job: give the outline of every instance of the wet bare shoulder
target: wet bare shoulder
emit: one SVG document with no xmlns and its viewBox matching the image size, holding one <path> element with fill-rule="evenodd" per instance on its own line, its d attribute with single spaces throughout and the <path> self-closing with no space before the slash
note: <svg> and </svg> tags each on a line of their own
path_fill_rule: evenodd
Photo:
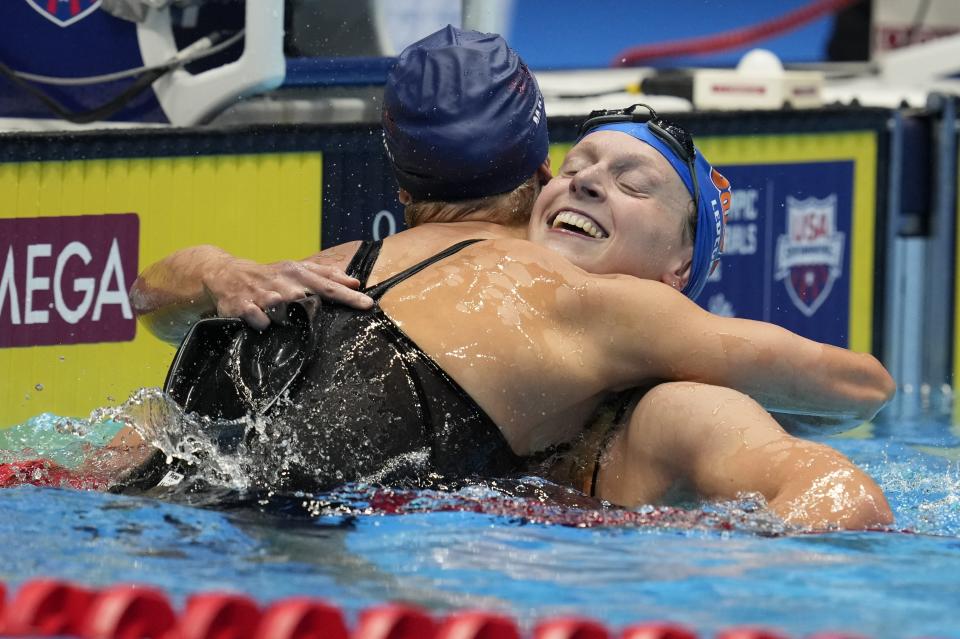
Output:
<svg viewBox="0 0 960 639">
<path fill-rule="evenodd" d="M 470 248 L 476 259 L 485 261 L 497 266 L 501 270 L 513 267 L 518 274 L 521 267 L 533 276 L 549 276 L 559 284 L 579 285 L 593 276 L 574 265 L 558 253 L 529 241 L 509 238 L 492 240 L 479 243 Z"/>
<path fill-rule="evenodd" d="M 326 249 L 308 258 L 310 261 L 320 265 L 335 267 L 345 270 L 351 260 L 360 246 L 361 241 L 352 241 Z"/>
</svg>

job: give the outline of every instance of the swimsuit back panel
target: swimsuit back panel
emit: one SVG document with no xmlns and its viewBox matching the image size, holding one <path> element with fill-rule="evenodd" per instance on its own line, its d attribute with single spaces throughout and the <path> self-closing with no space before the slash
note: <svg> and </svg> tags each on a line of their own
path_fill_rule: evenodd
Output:
<svg viewBox="0 0 960 639">
<path fill-rule="evenodd" d="M 523 460 L 513 453 L 499 429 L 459 385 L 429 357 L 376 305 L 368 312 L 325 303 L 313 319 L 317 346 L 296 387 L 292 388 L 288 398 L 276 406 L 263 436 L 250 444 L 252 472 L 260 472 L 263 485 L 280 490 L 322 490 L 347 481 L 420 486 L 426 480 L 505 476 L 519 471 Z M 377 299 L 398 283 L 476 241 L 462 242 L 366 290 Z M 347 271 L 365 284 L 379 251 L 379 243 L 363 243 Z"/>
</svg>

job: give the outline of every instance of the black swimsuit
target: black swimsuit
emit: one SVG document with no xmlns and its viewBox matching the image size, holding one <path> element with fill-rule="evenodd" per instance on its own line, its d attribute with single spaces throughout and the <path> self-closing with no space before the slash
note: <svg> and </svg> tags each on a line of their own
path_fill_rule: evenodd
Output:
<svg viewBox="0 0 960 639">
<path fill-rule="evenodd" d="M 370 288 L 365 288 L 382 243 L 363 243 L 347 270 L 376 302 L 371 311 L 357 311 L 336 305 L 323 305 L 322 335 L 313 359 L 301 375 L 304 381 L 293 396 L 295 404 L 282 407 L 273 416 L 267 445 L 252 451 L 285 466 L 275 479 L 281 490 L 321 490 L 346 481 L 368 481 L 373 483 L 419 485 L 431 475 L 454 479 L 475 476 L 503 476 L 517 471 L 522 465 L 497 427 L 471 397 L 428 356 L 383 311 L 378 302 L 393 286 L 478 240 L 458 244 Z M 288 439 L 286 460 L 276 458 L 279 439 Z"/>
<path fill-rule="evenodd" d="M 360 280 L 362 289 L 376 301 L 371 311 L 361 311 L 334 304 L 314 304 L 311 308 L 309 351 L 296 379 L 287 383 L 285 396 L 271 406 L 262 432 L 246 436 L 243 458 L 246 474 L 254 480 L 254 487 L 287 493 L 297 491 L 316 493 L 346 482 L 362 481 L 377 484 L 414 486 L 473 477 L 504 477 L 522 471 L 527 461 L 514 453 L 498 428 L 474 400 L 402 331 L 377 303 L 394 285 L 479 240 L 470 240 L 458 244 L 368 289 L 365 284 L 381 249 L 381 242 L 364 242 L 348 267 L 348 273 Z M 244 392 L 222 390 L 234 373 L 238 356 L 225 356 L 192 385 L 206 394 L 243 397 Z M 269 339 L 273 327 L 255 339 Z M 256 332 L 242 328 L 250 337 Z M 255 367 L 257 374 L 270 374 Z"/>
</svg>

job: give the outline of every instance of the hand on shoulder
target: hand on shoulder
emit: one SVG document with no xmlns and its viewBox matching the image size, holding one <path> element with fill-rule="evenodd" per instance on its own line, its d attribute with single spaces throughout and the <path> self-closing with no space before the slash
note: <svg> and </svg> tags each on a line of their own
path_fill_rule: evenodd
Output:
<svg viewBox="0 0 960 639">
<path fill-rule="evenodd" d="M 286 260 L 265 264 L 236 257 L 214 246 L 202 245 L 177 251 L 144 270 L 130 288 L 130 299 L 136 314 L 146 327 L 159 338 L 175 344 L 180 342 L 192 324 L 202 318 L 216 314 L 225 317 L 239 317 L 255 328 L 263 330 L 271 323 L 264 310 L 280 303 L 300 299 L 310 294 L 319 294 L 323 299 L 362 309 L 372 307 L 372 299 L 356 290 L 359 284 L 355 279 L 347 276 L 343 270 L 346 264 L 341 255 L 348 245 L 337 247 L 302 260 Z"/>
<path fill-rule="evenodd" d="M 370 308 L 373 300 L 358 291 L 359 282 L 345 273 L 335 252 L 339 247 L 335 247 L 328 256 L 321 253 L 302 260 L 285 260 L 264 264 L 249 260 L 230 256 L 222 260 L 217 267 L 203 277 L 204 290 L 216 308 L 217 315 L 225 317 L 239 317 L 252 327 L 262 330 L 269 326 L 270 322 L 265 310 L 282 303 L 294 301 L 316 293 L 325 300 L 360 309 Z"/>
</svg>

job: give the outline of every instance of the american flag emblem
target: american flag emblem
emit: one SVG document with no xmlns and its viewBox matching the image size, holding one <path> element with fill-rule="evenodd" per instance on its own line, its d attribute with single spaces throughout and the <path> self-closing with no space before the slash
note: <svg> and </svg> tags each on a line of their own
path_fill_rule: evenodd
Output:
<svg viewBox="0 0 960 639">
<path fill-rule="evenodd" d="M 67 27 L 83 19 L 95 11 L 101 5 L 101 0 L 25 0 L 29 5 L 46 18 L 61 27 Z"/>
</svg>

